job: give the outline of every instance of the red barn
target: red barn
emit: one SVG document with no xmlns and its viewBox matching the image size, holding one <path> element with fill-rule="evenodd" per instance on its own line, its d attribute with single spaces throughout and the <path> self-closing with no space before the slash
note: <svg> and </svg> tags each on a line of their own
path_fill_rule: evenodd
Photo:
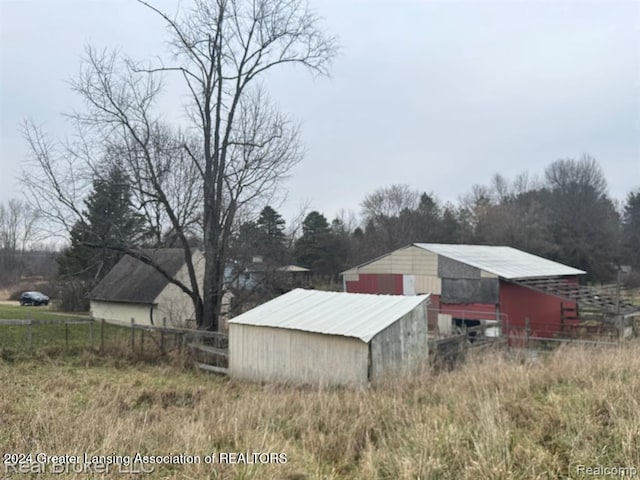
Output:
<svg viewBox="0 0 640 480">
<path fill-rule="evenodd" d="M 575 292 L 579 292 L 578 276 L 587 272 L 505 246 L 453 245 L 447 244 L 415 243 L 343 272 L 343 283 L 345 292 L 409 295 L 431 293 L 430 327 L 434 328 L 438 321 L 438 314 L 450 315 L 452 320 L 458 324 L 477 325 L 481 320 L 501 319 L 504 333 L 515 334 L 523 331 L 528 322 L 531 336 L 550 337 L 560 333 L 568 323 L 574 323 L 578 317 Z"/>
</svg>

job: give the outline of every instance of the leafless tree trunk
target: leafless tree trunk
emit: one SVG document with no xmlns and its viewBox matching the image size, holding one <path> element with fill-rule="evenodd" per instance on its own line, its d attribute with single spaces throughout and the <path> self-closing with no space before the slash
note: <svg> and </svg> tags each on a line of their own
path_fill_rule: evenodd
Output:
<svg viewBox="0 0 640 480">
<path fill-rule="evenodd" d="M 78 144 L 61 146 L 58 156 L 52 154 L 54 148 L 33 125 L 27 124 L 25 133 L 48 186 L 42 191 L 30 184 L 31 191 L 52 218 L 69 229 L 73 223 L 70 218 L 82 218 L 78 200 L 86 193 L 86 178 L 100 173 L 100 163 L 109 155 L 122 161 L 134 183 L 136 200 L 159 241 L 167 232 L 184 249 L 191 285 L 182 287 L 193 298 L 198 326 L 217 331 L 223 288 L 224 272 L 235 216 L 252 202 L 271 194 L 292 166 L 301 160 L 297 126 L 273 109 L 259 81 L 269 70 L 285 64 L 299 64 L 317 74 L 327 74 L 328 64 L 336 52 L 336 41 L 321 30 L 320 21 L 303 0 L 195 0 L 193 8 L 183 15 L 173 18 L 150 3 L 138 0 L 169 26 L 173 63 L 154 67 L 119 58 L 117 54 L 89 49 L 80 76 L 71 84 L 86 102 L 86 111 L 70 116 L 78 124 Z M 192 125 L 188 136 L 167 127 L 153 111 L 161 87 L 160 74 L 178 74 L 184 82 L 189 99 L 185 108 Z M 202 233 L 205 259 L 204 288 L 200 293 L 191 260 L 190 238 L 195 230 Z M 103 150 L 96 155 L 93 145 L 101 145 Z"/>
<path fill-rule="evenodd" d="M 203 328 L 217 330 L 226 255 L 235 215 L 242 205 L 273 187 L 301 156 L 296 147 L 296 130 L 281 116 L 273 115 L 263 94 L 252 87 L 266 71 L 283 64 L 300 64 L 319 74 L 327 74 L 326 68 L 336 49 L 334 39 L 326 36 L 319 26 L 319 20 L 302 0 L 257 0 L 252 2 L 239 0 L 196 1 L 194 9 L 183 18 L 173 19 L 149 3 L 138 0 L 158 14 L 167 24 L 172 33 L 172 46 L 178 62 L 175 66 L 161 67 L 163 71 L 173 70 L 181 74 L 191 94 L 190 116 L 200 132 L 203 147 L 202 158 L 195 159 L 201 171 L 204 189 L 203 221 L 205 258 Z"/>
</svg>

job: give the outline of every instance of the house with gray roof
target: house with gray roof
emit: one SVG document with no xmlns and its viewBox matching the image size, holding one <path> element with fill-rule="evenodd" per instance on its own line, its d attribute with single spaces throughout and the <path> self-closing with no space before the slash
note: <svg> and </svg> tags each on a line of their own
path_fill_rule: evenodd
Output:
<svg viewBox="0 0 640 480">
<path fill-rule="evenodd" d="M 178 326 L 194 326 L 195 311 L 190 297 L 153 267 L 133 257 L 125 255 L 90 293 L 90 307 L 93 318 L 113 323 L 130 324 L 132 319 L 136 324 Z M 183 249 L 178 248 L 143 250 L 157 265 L 174 278 L 190 287 L 190 282 Z M 195 250 L 192 255 L 197 277 L 202 280 L 204 271 L 204 258 L 201 252 Z"/>
</svg>

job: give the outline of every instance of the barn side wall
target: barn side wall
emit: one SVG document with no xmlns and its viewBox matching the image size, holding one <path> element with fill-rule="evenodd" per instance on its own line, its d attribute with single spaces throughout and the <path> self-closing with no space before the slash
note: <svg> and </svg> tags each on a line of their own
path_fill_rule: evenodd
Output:
<svg viewBox="0 0 640 480">
<path fill-rule="evenodd" d="M 506 314 L 508 326 L 503 333 L 514 335 L 523 335 L 527 317 L 529 321 L 530 336 L 547 337 L 552 337 L 560 333 L 562 329 L 561 305 L 575 309 L 575 303 L 518 285 L 502 281 L 500 281 L 500 301 L 501 311 Z"/>
<path fill-rule="evenodd" d="M 133 317 L 135 323 L 139 324 L 150 325 L 150 313 L 151 305 L 147 305 L 124 303 L 119 303 L 90 300 L 90 309 L 92 317 L 97 320 L 104 319 L 106 322 L 129 325 Z"/>
<path fill-rule="evenodd" d="M 428 348 L 426 310 L 427 302 L 421 304 L 375 336 L 370 343 L 371 366 L 370 379 L 376 381 L 392 375 L 406 373 L 416 369 L 420 365 L 426 364 L 428 356 Z"/>
<path fill-rule="evenodd" d="M 269 382 L 302 383 L 326 385 L 347 385 L 366 386 L 368 382 L 368 344 L 354 338 L 268 327 L 229 323 L 229 371 L 231 377 L 258 382 L 265 381 Z"/>
<path fill-rule="evenodd" d="M 354 273 L 397 274 L 419 274 L 437 276 L 437 269 L 438 255 L 418 247 L 412 246 L 397 250 L 356 269 L 348 270 L 347 274 Z"/>
<path fill-rule="evenodd" d="M 358 268 L 352 269 L 344 273 L 344 281 L 345 291 L 352 293 L 398 294 L 423 294 L 427 293 L 440 294 L 441 282 L 438 276 L 438 255 L 418 247 L 410 246 L 393 252 Z M 404 285 L 412 284 L 413 288 L 411 292 L 404 292 Z"/>
<path fill-rule="evenodd" d="M 490 278 L 478 278 L 473 279 L 465 278 L 442 278 L 442 291 L 441 300 L 443 303 L 458 304 L 469 304 L 473 303 L 490 304 L 496 304 L 499 300 L 499 283 L 498 279 Z"/>
</svg>

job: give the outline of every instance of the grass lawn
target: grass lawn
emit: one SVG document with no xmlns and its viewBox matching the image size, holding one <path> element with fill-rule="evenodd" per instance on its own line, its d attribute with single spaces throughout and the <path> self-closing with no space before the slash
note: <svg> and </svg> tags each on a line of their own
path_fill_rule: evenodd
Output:
<svg viewBox="0 0 640 480">
<path fill-rule="evenodd" d="M 4 303 L 0 304 L 0 319 L 20 319 L 43 320 L 59 320 L 67 318 L 88 318 L 88 315 L 67 314 L 56 312 L 52 312 L 48 306 L 42 306 L 38 307 L 30 306 L 20 306 L 18 302 L 13 304 Z"/>
<path fill-rule="evenodd" d="M 30 354 L 34 352 L 48 354 L 55 353 L 65 350 L 75 350 L 89 348 L 98 348 L 103 334 L 107 346 L 125 342 L 129 332 L 126 328 L 108 324 L 104 325 L 104 334 L 100 333 L 103 327 L 100 323 L 88 324 L 70 324 L 66 326 L 62 323 L 66 320 L 73 321 L 90 319 L 89 315 L 68 314 L 52 312 L 46 307 L 40 307 L 0 304 L 0 353 L 5 358 L 11 358 L 16 354 Z M 14 320 L 55 321 L 60 323 L 55 324 L 13 325 L 2 325 L 1 320 Z"/>
</svg>

